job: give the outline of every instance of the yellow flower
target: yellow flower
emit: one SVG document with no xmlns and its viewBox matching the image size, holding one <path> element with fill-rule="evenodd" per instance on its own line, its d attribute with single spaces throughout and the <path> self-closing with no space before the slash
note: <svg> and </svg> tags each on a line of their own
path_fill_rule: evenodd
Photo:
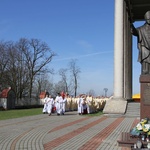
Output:
<svg viewBox="0 0 150 150">
<path fill-rule="evenodd" d="M 150 124 L 144 124 L 146 125 L 142 126 L 144 132 L 148 132 L 150 129 Z"/>
<path fill-rule="evenodd" d="M 142 119 L 141 122 L 142 124 L 146 124 L 148 121 L 148 119 L 146 118 L 144 119 Z"/>
<path fill-rule="evenodd" d="M 142 130 L 143 128 L 141 124 L 142 123 L 138 123 L 136 127 L 138 130 Z"/>
<path fill-rule="evenodd" d="M 148 131 L 147 135 L 150 135 L 150 131 Z"/>
</svg>

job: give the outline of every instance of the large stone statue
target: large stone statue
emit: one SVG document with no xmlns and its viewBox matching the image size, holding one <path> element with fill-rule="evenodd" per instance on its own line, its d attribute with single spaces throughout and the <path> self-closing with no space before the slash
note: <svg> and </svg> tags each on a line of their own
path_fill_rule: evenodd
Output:
<svg viewBox="0 0 150 150">
<path fill-rule="evenodd" d="M 150 74 L 150 11 L 147 11 L 145 14 L 144 19 L 145 17 L 145 24 L 137 28 L 136 29 L 132 23 L 131 27 L 131 31 L 134 36 L 137 36 L 138 47 L 139 51 L 138 61 L 140 62 L 142 67 L 141 68 L 141 74 L 146 75 L 146 74 Z"/>
</svg>

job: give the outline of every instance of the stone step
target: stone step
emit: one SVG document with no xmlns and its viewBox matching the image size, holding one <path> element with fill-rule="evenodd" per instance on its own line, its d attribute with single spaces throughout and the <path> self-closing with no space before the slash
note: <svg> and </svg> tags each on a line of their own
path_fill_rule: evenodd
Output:
<svg viewBox="0 0 150 150">
<path fill-rule="evenodd" d="M 140 117 L 140 103 L 134 102 L 128 102 L 127 109 L 125 115 L 125 116 L 132 117 Z"/>
</svg>

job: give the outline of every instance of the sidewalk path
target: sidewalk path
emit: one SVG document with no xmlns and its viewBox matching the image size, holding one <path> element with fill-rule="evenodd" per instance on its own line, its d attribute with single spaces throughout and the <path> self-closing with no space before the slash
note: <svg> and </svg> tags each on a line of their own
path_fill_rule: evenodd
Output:
<svg viewBox="0 0 150 150">
<path fill-rule="evenodd" d="M 119 139 L 121 132 L 129 132 L 132 127 L 139 121 L 139 118 L 115 117 L 116 116 L 111 117 L 102 115 L 97 117 L 89 117 L 85 115 L 78 115 L 76 111 L 72 112 L 67 112 L 62 116 L 57 116 L 55 113 L 50 116 L 43 114 L 34 116 L 12 119 L 4 120 L 0 121 L 0 150 L 129 150 L 129 148 L 123 148 L 118 146 L 117 140 Z"/>
</svg>

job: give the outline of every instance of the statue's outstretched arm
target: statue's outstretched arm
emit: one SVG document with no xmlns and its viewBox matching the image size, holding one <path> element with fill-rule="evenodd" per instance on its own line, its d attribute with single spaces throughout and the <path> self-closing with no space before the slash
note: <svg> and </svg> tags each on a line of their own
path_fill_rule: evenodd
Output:
<svg viewBox="0 0 150 150">
<path fill-rule="evenodd" d="M 131 32 L 134 36 L 138 36 L 138 32 L 136 28 L 135 28 L 133 24 L 131 24 L 130 28 L 131 26 Z"/>
</svg>

